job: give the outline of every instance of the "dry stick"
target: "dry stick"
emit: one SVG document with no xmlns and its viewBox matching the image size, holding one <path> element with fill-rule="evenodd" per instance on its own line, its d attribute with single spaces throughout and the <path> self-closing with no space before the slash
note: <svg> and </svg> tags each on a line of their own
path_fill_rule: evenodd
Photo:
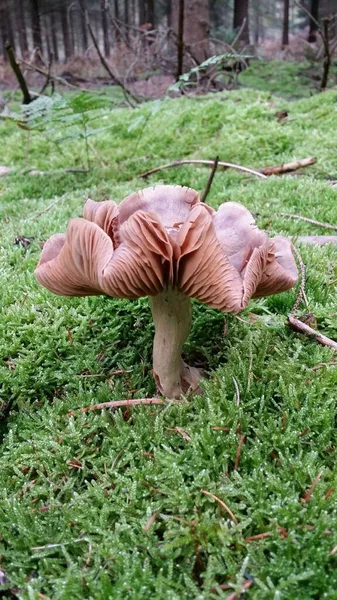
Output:
<svg viewBox="0 0 337 600">
<path fill-rule="evenodd" d="M 41 89 L 39 92 L 39 95 L 42 95 L 48 86 L 49 82 L 52 81 L 52 85 L 54 85 L 52 80 L 51 79 L 51 70 L 53 59 L 53 53 L 50 53 L 49 62 L 47 67 L 47 71 L 46 80 Z"/>
<path fill-rule="evenodd" d="M 313 336 L 319 344 L 330 347 L 337 352 L 337 342 L 320 333 L 309 326 L 295 317 L 291 313 L 288 317 L 288 326 L 296 332 L 301 333 L 308 336 Z"/>
<path fill-rule="evenodd" d="M 216 156 L 210 175 L 207 182 L 205 190 L 201 198 L 201 202 L 206 202 L 207 197 L 210 191 L 212 184 L 218 165 L 219 160 L 219 156 Z"/>
<path fill-rule="evenodd" d="M 9 42 L 6 42 L 5 47 L 9 62 L 14 72 L 18 82 L 23 95 L 23 104 L 27 104 L 31 103 L 33 99 L 30 95 L 26 82 L 22 73 L 20 67 L 16 61 L 15 57 L 14 52 Z"/>
<path fill-rule="evenodd" d="M 248 543 L 251 542 L 256 541 L 270 537 L 271 537 L 272 533 L 270 532 L 265 532 L 263 533 L 258 534 L 251 536 L 250 536 L 244 539 L 244 541 Z"/>
<path fill-rule="evenodd" d="M 86 23 L 89 33 L 98 55 L 101 63 L 104 68 L 107 72 L 113 81 L 117 83 L 122 89 L 124 94 L 125 99 L 131 107 L 135 107 L 130 100 L 130 97 L 134 102 L 139 103 L 138 99 L 130 92 L 119 78 L 113 72 L 102 54 L 95 36 L 88 17 L 88 13 L 85 7 L 83 0 L 79 0 L 79 4 L 82 11 L 84 15 Z"/>
<path fill-rule="evenodd" d="M 336 366 L 337 366 L 337 362 L 335 361 L 331 361 L 327 363 L 320 363 L 320 364 L 313 367 L 312 366 L 310 370 L 315 371 L 319 370 L 325 367 Z"/>
<path fill-rule="evenodd" d="M 295 214 L 287 213 L 279 212 L 281 213 L 276 213 L 276 216 L 279 216 L 296 220 L 301 220 L 318 226 L 324 228 L 332 230 L 337 231 L 337 226 L 315 220 L 310 218 Z"/>
<path fill-rule="evenodd" d="M 227 596 L 225 600 L 238 600 L 243 595 L 240 593 L 234 592 Z M 242 586 L 243 590 L 244 591 L 248 590 L 254 583 L 254 581 L 252 580 L 247 580 L 249 581 L 245 581 Z"/>
<path fill-rule="evenodd" d="M 302 503 L 307 503 L 310 499 L 312 495 L 312 494 L 316 487 L 322 475 L 322 472 L 320 472 L 314 479 L 312 484 L 308 491 L 307 491 L 305 495 L 301 500 Z"/>
<path fill-rule="evenodd" d="M 34 219 L 40 216 L 48 211 L 55 205 L 59 202 L 65 199 L 64 196 L 61 196 L 61 197 L 57 199 L 46 207 L 46 208 L 32 215 L 23 221 L 27 221 L 26 222 Z"/>
<path fill-rule="evenodd" d="M 292 172 L 305 167 L 310 166 L 316 163 L 317 159 L 313 157 L 306 158 L 276 166 L 268 167 L 260 170 L 262 173 L 268 176 L 273 175 L 278 175 L 283 173 Z"/>
<path fill-rule="evenodd" d="M 236 36 L 231 44 L 232 47 L 234 48 L 235 45 L 239 40 L 245 28 L 247 19 L 245 17 L 242 22 L 241 26 Z"/>
<path fill-rule="evenodd" d="M 293 245 L 293 249 L 297 257 L 300 266 L 301 274 L 301 281 L 299 290 L 297 298 L 291 310 L 291 314 L 295 313 L 304 298 L 307 308 L 308 306 L 308 302 L 306 296 L 305 290 L 306 282 L 306 267 L 304 263 L 300 253 L 298 249 Z"/>
<path fill-rule="evenodd" d="M 337 236 L 327 236 L 323 235 L 319 236 L 314 235 L 312 236 L 299 236 L 297 239 L 298 242 L 305 244 L 320 246 L 322 246 L 328 244 L 337 244 Z"/>
<path fill-rule="evenodd" d="M 50 74 L 50 79 L 68 87 L 72 89 L 90 93 L 98 95 L 98 93 L 88 89 L 71 83 L 62 77 Z M 47 76 L 48 72 L 37 65 L 33 65 L 26 61 L 21 59 L 20 63 L 24 65 L 29 69 L 37 72 L 43 75 Z"/>
<path fill-rule="evenodd" d="M 201 494 L 202 493 L 208 496 L 217 502 L 221 507 L 225 509 L 230 516 L 236 525 L 237 523 L 238 525 L 238 521 L 237 519 L 229 507 L 219 498 L 215 495 L 211 493 L 206 490 L 201 490 Z"/>
<path fill-rule="evenodd" d="M 175 161 L 174 162 L 159 166 L 142 173 L 137 177 L 144 178 L 162 170 L 187 164 L 200 164 L 208 166 L 214 166 L 214 160 L 208 160 L 192 159 L 188 160 Z M 232 168 L 243 172 L 252 174 L 257 176 L 263 179 L 267 179 L 267 176 L 260 172 L 252 169 L 231 163 L 223 162 L 218 160 L 218 166 L 228 168 Z"/>
<path fill-rule="evenodd" d="M 246 437 L 245 435 L 241 435 L 238 446 L 236 454 L 234 470 L 237 471 L 238 471 L 240 458 L 242 447 L 245 441 Z"/>
<path fill-rule="evenodd" d="M 178 400 L 173 400 L 167 401 L 160 398 L 153 397 L 155 398 L 128 399 L 126 400 L 110 401 L 81 408 L 79 411 L 81 413 L 90 411 L 95 410 L 100 410 L 106 408 L 112 408 L 112 409 L 126 406 L 147 405 L 179 404 L 183 402 Z M 67 416 L 72 416 L 74 412 L 70 412 Z"/>
</svg>

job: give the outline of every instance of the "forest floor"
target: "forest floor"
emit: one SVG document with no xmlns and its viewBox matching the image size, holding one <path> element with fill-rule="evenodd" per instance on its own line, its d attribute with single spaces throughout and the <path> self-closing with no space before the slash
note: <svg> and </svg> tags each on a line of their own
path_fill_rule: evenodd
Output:
<svg viewBox="0 0 337 600">
<path fill-rule="evenodd" d="M 3 409 L 0 452 L 0 596 L 29 599 L 199 600 L 246 597 L 256 600 L 337 598 L 337 504 L 336 353 L 290 331 L 285 323 L 299 290 L 252 302 L 239 317 L 227 316 L 194 302 L 193 330 L 184 350 L 189 364 L 203 364 L 208 372 L 203 394 L 174 406 L 80 413 L 78 409 L 102 401 L 155 395 L 151 371 L 153 329 L 147 300 L 127 301 L 96 297 L 82 299 L 57 297 L 38 285 L 33 274 L 43 243 L 54 232 L 65 231 L 70 218 L 80 215 L 85 198 L 118 200 L 144 186 L 160 182 L 188 185 L 202 193 L 209 175 L 208 169 L 188 166 L 162 171 L 147 183 L 136 176 L 145 169 L 179 158 L 219 159 L 257 168 L 315 155 L 318 163 L 298 174 L 261 180 L 232 170 L 217 171 L 208 201 L 214 208 L 227 199 L 241 202 L 257 215 L 257 224 L 275 235 L 321 234 L 327 231 L 277 215 L 283 211 L 337 224 L 337 191 L 328 178 L 337 179 L 336 127 L 337 111 L 335 91 L 292 102 L 250 89 L 146 104 L 136 109 L 99 109 L 96 115 L 102 131 L 92 136 L 89 150 L 92 170 L 82 173 L 64 173 L 64 167 L 81 167 L 87 160 L 84 139 L 72 137 L 56 145 L 58 131 L 28 133 L 11 121 L 0 124 L 4 163 L 19 170 L 0 180 L 0 395 Z M 313 312 L 320 331 L 337 340 L 337 246 L 313 247 L 298 245 L 307 269 L 306 293 L 310 307 L 301 306 L 301 312 Z M 215 495 L 229 507 L 235 518 L 202 490 Z M 288 118 L 279 122 L 275 113 L 287 109 Z M 48 174 L 27 174 L 32 167 Z"/>
<path fill-rule="evenodd" d="M 303 57 L 297 60 L 288 60 L 256 58 L 251 60 L 248 68 L 238 74 L 236 80 L 230 72 L 223 71 L 219 78 L 226 88 L 250 88 L 271 93 L 291 100 L 310 96 L 318 92 L 322 73 L 322 61 L 309 61 Z M 54 74 L 65 76 L 71 85 L 89 89 L 104 89 L 104 94 L 110 94 L 118 102 L 123 102 L 123 95 L 120 88 L 112 83 L 98 59 L 85 62 L 81 59 L 75 58 L 71 63 L 55 65 Z M 168 86 L 173 84 L 175 80 L 173 76 L 154 71 L 149 73 L 138 74 L 136 80 L 127 83 L 129 89 L 134 93 L 148 99 L 161 98 L 165 96 Z M 9 66 L 0 66 L 0 88 L 5 98 L 13 94 L 13 90 L 17 89 L 17 82 L 14 75 Z M 42 88 L 46 78 L 40 74 L 32 71 L 26 71 L 25 75 L 29 88 L 38 91 Z M 333 60 L 331 65 L 328 86 L 330 88 L 337 86 L 337 62 Z M 63 90 L 67 90 L 67 86 L 63 86 Z M 193 87 L 189 90 L 193 92 Z"/>
</svg>

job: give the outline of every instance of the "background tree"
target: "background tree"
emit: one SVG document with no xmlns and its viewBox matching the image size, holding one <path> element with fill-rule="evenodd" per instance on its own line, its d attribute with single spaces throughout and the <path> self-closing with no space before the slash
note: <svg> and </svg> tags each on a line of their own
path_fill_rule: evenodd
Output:
<svg viewBox="0 0 337 600">
<path fill-rule="evenodd" d="M 312 43 L 316 41 L 317 35 L 317 22 L 319 18 L 319 0 L 311 0 L 309 9 L 311 14 L 312 18 L 313 19 L 309 18 L 309 29 L 308 42 Z"/>
<path fill-rule="evenodd" d="M 240 38 L 245 43 L 249 44 L 250 40 L 249 31 L 249 0 L 235 0 L 234 5 L 233 28 L 238 31 L 242 26 L 244 23 L 244 26 Z"/>
<path fill-rule="evenodd" d="M 283 24 L 282 37 L 282 47 L 284 48 L 289 45 L 289 0 L 284 0 Z"/>
</svg>

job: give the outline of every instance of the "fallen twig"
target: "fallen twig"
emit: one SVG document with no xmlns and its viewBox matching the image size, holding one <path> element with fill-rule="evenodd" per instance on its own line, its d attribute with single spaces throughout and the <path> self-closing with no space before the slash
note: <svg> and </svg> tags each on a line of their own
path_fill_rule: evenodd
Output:
<svg viewBox="0 0 337 600">
<path fill-rule="evenodd" d="M 192 439 L 189 435 L 183 428 L 179 427 L 174 427 L 176 428 L 166 428 L 167 430 L 178 433 L 185 441 L 191 442 L 192 440 Z"/>
<path fill-rule="evenodd" d="M 234 592 L 227 596 L 225 600 L 238 600 L 238 598 L 241 598 L 241 593 Z M 253 585 L 254 581 L 252 580 L 247 580 L 249 581 L 245 581 L 242 586 L 243 591 L 245 591 L 247 590 Z"/>
<path fill-rule="evenodd" d="M 148 532 L 151 527 L 156 520 L 158 518 L 159 514 L 158 512 L 154 512 L 149 518 L 143 528 L 144 533 L 145 532 Z"/>
<path fill-rule="evenodd" d="M 299 290 L 297 298 L 291 310 L 291 314 L 295 313 L 304 298 L 307 308 L 308 306 L 308 302 L 306 296 L 305 290 L 306 280 L 306 268 L 300 253 L 298 249 L 293 245 L 293 249 L 297 257 L 301 272 L 301 281 Z"/>
<path fill-rule="evenodd" d="M 201 198 L 201 202 L 206 202 L 207 197 L 210 191 L 212 184 L 218 165 L 219 160 L 219 156 L 217 156 L 214 161 L 212 169 L 209 177 L 207 182 L 205 190 Z"/>
<path fill-rule="evenodd" d="M 337 362 L 335 361 L 331 361 L 327 363 L 320 363 L 320 364 L 313 367 L 310 369 L 314 371 L 319 370 L 325 367 L 333 366 L 337 366 Z"/>
<path fill-rule="evenodd" d="M 310 218 L 295 214 L 287 213 L 279 212 L 281 213 L 276 213 L 276 216 L 279 216 L 296 220 L 301 220 L 318 226 L 324 228 L 332 230 L 337 231 L 337 226 L 315 220 Z"/>
<path fill-rule="evenodd" d="M 238 525 L 238 521 L 237 519 L 229 507 L 219 498 L 215 495 L 205 490 L 201 490 L 201 494 L 202 493 L 208 496 L 217 502 L 221 507 L 225 509 L 230 516 L 236 525 L 237 523 Z"/>
<path fill-rule="evenodd" d="M 60 197 L 55 200 L 55 201 L 50 204 L 45 208 L 37 213 L 36 213 L 25 219 L 25 221 L 29 221 L 34 219 L 40 216 L 48 211 L 55 205 L 59 202 L 65 199 L 64 195 Z"/>
<path fill-rule="evenodd" d="M 265 532 L 263 533 L 258 534 L 251 536 L 250 536 L 244 539 L 244 541 L 248 543 L 250 542 L 257 541 L 263 539 L 267 539 L 265 538 L 271 537 L 272 533 L 270 532 Z"/>
<path fill-rule="evenodd" d="M 308 503 L 322 475 L 322 472 L 320 472 L 314 479 L 312 484 L 308 491 L 306 493 L 304 497 L 299 500 L 303 503 Z"/>
<path fill-rule="evenodd" d="M 315 245 L 320 246 L 328 244 L 337 244 L 337 236 L 318 236 L 312 235 L 314 236 L 301 236 L 297 238 L 297 241 L 304 244 Z"/>
<path fill-rule="evenodd" d="M 315 164 L 317 161 L 317 159 L 313 157 L 308 157 L 300 160 L 282 164 L 283 165 L 274 166 L 261 169 L 261 173 L 267 176 L 275 175 L 279 175 L 284 173 L 296 171 L 296 170 Z"/>
<path fill-rule="evenodd" d="M 288 326 L 296 332 L 301 333 L 308 336 L 313 336 L 319 344 L 329 347 L 337 351 L 337 342 L 320 333 L 298 319 L 291 314 L 288 314 Z"/>
<path fill-rule="evenodd" d="M 144 178 L 149 176 L 155 173 L 165 169 L 188 164 L 200 164 L 208 166 L 214 166 L 214 160 L 204 160 L 194 159 L 186 160 L 188 159 L 176 161 L 156 167 L 145 172 L 140 174 L 138 178 Z M 222 161 L 218 161 L 218 167 L 231 168 L 238 170 L 243 172 L 252 174 L 264 179 L 268 177 L 259 171 L 231 163 L 224 162 Z"/>
<path fill-rule="evenodd" d="M 80 413 L 96 410 L 100 410 L 106 408 L 111 408 L 111 409 L 128 406 L 145 405 L 150 405 L 175 404 L 183 402 L 179 400 L 171 400 L 169 401 L 154 397 L 155 398 L 150 398 L 132 399 L 113 401 L 105 402 L 78 409 Z M 74 412 L 70 412 L 67 416 L 73 416 Z"/>
<path fill-rule="evenodd" d="M 240 457 L 243 444 L 244 444 L 246 437 L 245 435 L 241 435 L 240 439 L 239 440 L 238 446 L 236 454 L 234 469 L 236 471 L 238 470 L 239 466 Z"/>
</svg>

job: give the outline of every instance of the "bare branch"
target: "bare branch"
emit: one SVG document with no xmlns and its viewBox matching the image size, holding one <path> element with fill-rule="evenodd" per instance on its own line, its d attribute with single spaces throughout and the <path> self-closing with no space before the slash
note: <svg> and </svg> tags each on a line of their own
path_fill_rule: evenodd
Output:
<svg viewBox="0 0 337 600">
<path fill-rule="evenodd" d="M 144 178 L 155 173 L 165 169 L 179 166 L 187 164 L 202 164 L 208 166 L 214 166 L 214 160 L 200 160 L 194 159 L 192 160 L 183 160 L 177 161 L 156 167 L 143 173 L 139 175 L 140 178 Z M 218 160 L 218 166 L 226 168 L 232 168 L 243 172 L 252 174 L 264 179 L 268 177 L 260 172 L 252 169 L 231 163 L 223 162 Z"/>
<path fill-rule="evenodd" d="M 206 186 L 205 190 L 201 198 L 201 202 L 206 202 L 207 197 L 210 191 L 212 184 L 218 165 L 219 160 L 219 156 L 217 156 L 214 161 L 214 163 L 209 177 Z"/>
<path fill-rule="evenodd" d="M 331 348 L 337 352 L 337 342 L 320 333 L 312 328 L 308 325 L 298 319 L 291 314 L 288 317 L 288 326 L 296 332 L 301 333 L 307 336 L 314 337 L 317 342 L 322 345 L 327 346 Z"/>
</svg>

